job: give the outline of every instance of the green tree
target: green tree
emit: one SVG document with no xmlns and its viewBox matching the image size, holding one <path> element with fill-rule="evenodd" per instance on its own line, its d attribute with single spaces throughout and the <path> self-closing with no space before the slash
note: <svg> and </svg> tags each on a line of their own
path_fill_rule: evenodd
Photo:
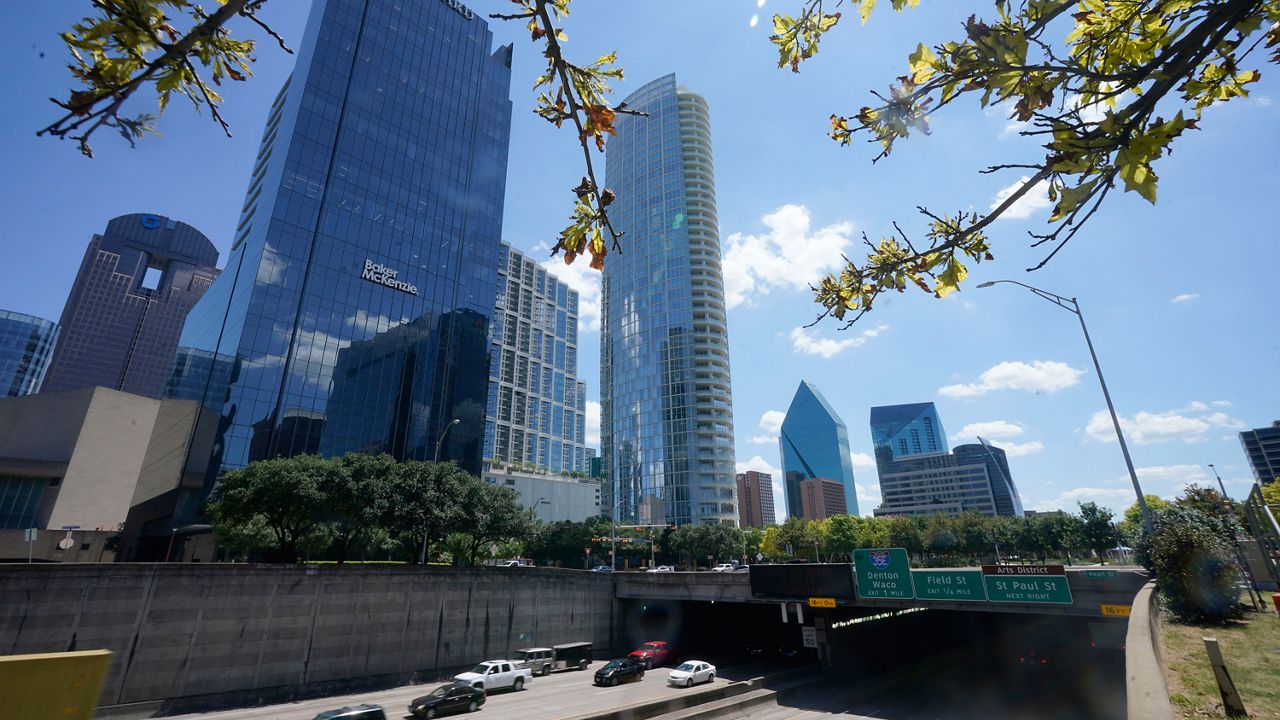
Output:
<svg viewBox="0 0 1280 720">
<path fill-rule="evenodd" d="M 1191 507 L 1174 505 L 1157 513 L 1153 520 L 1153 533 L 1142 536 L 1137 548 L 1139 561 L 1154 573 L 1164 603 L 1178 618 L 1188 622 L 1219 622 L 1239 615 L 1238 573 L 1234 561 L 1232 542 L 1226 536 L 1230 526 L 1223 518 L 1207 515 Z"/>
<path fill-rule="evenodd" d="M 785 543 L 783 540 L 781 527 L 776 525 L 770 525 L 765 528 L 759 547 L 762 553 L 769 559 L 777 559 L 785 556 Z"/>
<path fill-rule="evenodd" d="M 1193 509 L 1210 516 L 1220 517 L 1235 516 L 1234 505 L 1229 499 L 1225 498 L 1216 490 L 1196 484 L 1189 484 L 1180 496 L 1175 499 L 1174 504 L 1178 506 Z"/>
<path fill-rule="evenodd" d="M 975 512 L 964 512 L 955 521 L 956 532 L 958 537 L 958 548 L 961 553 L 976 560 L 987 554 L 993 550 L 993 530 L 996 518 L 984 516 Z"/>
<path fill-rule="evenodd" d="M 927 518 L 924 533 L 924 540 L 925 550 L 932 555 L 943 557 L 954 557 L 960 549 L 961 540 L 956 522 L 949 516 L 939 513 L 935 513 Z"/>
<path fill-rule="evenodd" d="M 860 541 L 863 534 L 863 528 L 864 522 L 862 518 L 845 514 L 840 514 L 828 518 L 826 526 L 826 549 L 828 553 L 851 562 L 853 551 L 860 547 Z"/>
<path fill-rule="evenodd" d="M 1082 522 L 1081 537 L 1084 546 L 1090 549 L 1095 553 L 1102 564 L 1106 563 L 1106 551 L 1114 547 L 1119 542 L 1119 537 L 1112 522 L 1113 514 L 1111 510 L 1099 506 L 1094 502 L 1077 503 L 1080 511 L 1079 515 Z"/>
<path fill-rule="evenodd" d="M 755 562 L 755 557 L 758 553 L 763 554 L 762 546 L 765 532 L 764 528 L 749 527 L 742 529 L 744 540 L 744 550 L 745 554 L 744 561 L 749 564 Z"/>
<path fill-rule="evenodd" d="M 1123 520 L 1116 525 L 1126 545 L 1135 546 L 1144 529 L 1144 524 L 1139 504 L 1135 501 L 1123 512 Z M 1144 498 L 1149 510 L 1153 515 L 1159 511 L 1169 507 L 1170 503 L 1159 496 L 1146 494 Z"/>
<path fill-rule="evenodd" d="M 231 538 L 233 543 L 254 535 L 254 524 L 265 525 L 273 539 L 274 559 L 283 562 L 297 562 L 299 555 L 299 546 L 322 524 L 325 498 L 322 489 L 326 474 L 334 472 L 334 464 L 311 454 L 292 457 L 255 461 L 242 468 L 224 473 L 220 478 L 207 508 L 214 527 L 221 527 L 222 537 Z"/>
<path fill-rule="evenodd" d="M 926 548 L 924 529 L 924 519 L 918 517 L 896 516 L 888 518 L 888 546 L 905 548 L 910 555 L 922 556 Z"/>
<path fill-rule="evenodd" d="M 890 527 L 891 519 L 886 517 L 865 518 L 861 526 L 858 540 L 859 548 L 884 548 L 891 546 L 890 535 Z"/>
<path fill-rule="evenodd" d="M 400 542 L 411 558 L 418 559 L 421 554 L 430 559 L 431 545 L 458 528 L 462 512 L 459 500 L 465 481 L 471 477 L 453 463 L 435 463 L 423 461 L 406 461 L 397 466 L 392 490 L 382 523 Z"/>
<path fill-rule="evenodd" d="M 517 493 L 512 489 L 484 482 L 468 473 L 460 481 L 461 491 L 458 502 L 461 511 L 455 515 L 454 532 L 465 534 L 467 539 L 461 556 L 455 555 L 455 563 L 461 561 L 474 566 L 482 552 L 487 553 L 489 544 L 516 539 L 521 540 L 532 538 L 535 520 L 532 512 L 520 505 Z"/>
<path fill-rule="evenodd" d="M 1072 564 L 1071 550 L 1085 546 L 1085 524 L 1082 518 L 1075 515 L 1065 513 L 1055 519 L 1054 528 L 1058 547 L 1062 549 L 1065 554 L 1068 565 Z"/>
<path fill-rule="evenodd" d="M 917 45 L 887 96 L 875 92 L 876 103 L 849 114 L 831 114 L 830 138 L 844 146 L 860 135 L 881 146 L 875 162 L 890 155 L 897 142 L 915 133 L 929 133 L 929 117 L 967 96 L 983 107 L 998 106 L 1027 126 L 1021 133 L 1042 140 L 1045 155 L 989 167 L 986 172 L 1011 171 L 1022 175 L 1015 190 L 990 212 L 937 213 L 921 207 L 925 228 L 914 242 L 895 222 L 895 232 L 872 244 L 865 262 L 848 261 L 838 272 L 821 280 L 814 293 L 827 314 L 854 322 L 886 291 L 902 292 L 910 285 L 941 298 L 958 289 L 968 274 L 968 265 L 993 259 L 988 228 L 1028 193 L 1045 188 L 1054 207 L 1048 221 L 1055 228 L 1034 236 L 1033 245 L 1048 247 L 1041 268 L 1082 228 L 1117 184 L 1155 204 L 1158 179 L 1154 167 L 1186 130 L 1197 128 L 1207 107 L 1248 94 L 1247 86 L 1260 78 L 1249 57 L 1259 45 L 1280 46 L 1280 0 L 1140 0 L 1133 2 L 1050 0 L 1011 3 L 1000 0 L 991 19 L 969 16 L 960 39 L 931 46 Z M 838 25 L 842 15 L 828 11 L 830 0 L 802 0 L 799 15 L 775 14 L 772 40 L 780 50 L 779 65 L 798 72 L 800 63 L 816 54 L 822 37 Z M 851 0 L 866 24 L 877 0 Z M 919 0 L 892 0 L 895 10 L 918 6 Z M 1280 63 L 1280 51 L 1269 58 Z"/>
<path fill-rule="evenodd" d="M 1261 486 L 1261 492 L 1264 502 L 1271 510 L 1274 515 L 1280 518 L 1280 477 L 1274 481 Z"/>
<path fill-rule="evenodd" d="M 323 495 L 325 525 L 338 563 L 343 563 L 348 559 L 351 548 L 362 540 L 367 532 L 378 524 L 385 512 L 391 489 L 396 466 L 394 458 L 389 455 L 348 454 L 344 458 L 329 462 L 332 471 L 322 474 L 320 481 L 320 490 Z"/>
<path fill-rule="evenodd" d="M 702 559 L 709 558 L 708 562 L 714 564 L 717 560 L 737 557 L 742 547 L 742 537 L 738 529 L 723 525 L 681 525 L 670 534 L 669 547 L 683 558 L 690 559 L 695 568 Z"/>
</svg>

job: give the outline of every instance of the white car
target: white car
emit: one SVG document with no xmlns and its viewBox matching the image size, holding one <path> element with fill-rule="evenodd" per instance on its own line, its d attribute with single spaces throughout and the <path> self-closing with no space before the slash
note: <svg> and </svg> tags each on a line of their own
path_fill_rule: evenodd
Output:
<svg viewBox="0 0 1280 720">
<path fill-rule="evenodd" d="M 703 661 L 690 660 L 683 663 L 669 673 L 668 684 L 681 687 L 690 687 L 695 684 L 714 681 L 716 669 L 714 665 Z"/>
<path fill-rule="evenodd" d="M 651 573 L 669 572 L 673 572 L 672 568 L 668 566 L 662 565 L 658 565 L 649 568 L 646 572 Z"/>
<path fill-rule="evenodd" d="M 480 663 L 469 672 L 459 674 L 454 676 L 454 680 L 487 692 L 495 689 L 510 688 L 515 691 L 521 691 L 525 685 L 532 680 L 532 671 L 527 667 L 508 659 L 502 660 L 491 660 Z"/>
<path fill-rule="evenodd" d="M 731 572 L 738 568 L 731 563 L 723 563 L 715 566 L 711 569 L 714 572 Z"/>
</svg>

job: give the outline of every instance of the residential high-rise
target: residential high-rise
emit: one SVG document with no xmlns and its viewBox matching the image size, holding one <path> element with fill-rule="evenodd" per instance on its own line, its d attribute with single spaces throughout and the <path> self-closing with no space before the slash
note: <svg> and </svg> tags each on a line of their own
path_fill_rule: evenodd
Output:
<svg viewBox="0 0 1280 720">
<path fill-rule="evenodd" d="M 586 384 L 577 379 L 577 358 L 578 294 L 531 258 L 502 243 L 497 264 L 497 284 L 489 368 L 484 450 L 486 470 L 505 464 L 531 464 L 552 474 L 589 473 L 585 441 Z"/>
<path fill-rule="evenodd" d="M 801 517 L 811 520 L 819 520 L 836 515 L 847 513 L 847 507 L 844 495 L 844 489 L 841 483 L 827 478 L 812 478 L 803 480 L 799 483 L 802 509 Z"/>
<path fill-rule="evenodd" d="M 40 391 L 59 332 L 58 325 L 42 318 L 24 314 L 0 310 L 0 398 L 34 394 Z"/>
<path fill-rule="evenodd" d="M 1274 482 L 1280 477 L 1280 420 L 1276 420 L 1270 427 L 1252 429 L 1240 433 L 1241 443 L 1257 482 L 1264 484 Z"/>
<path fill-rule="evenodd" d="M 959 466 L 982 464 L 986 466 L 995 507 L 995 514 L 1002 516 L 1024 516 L 1024 511 L 1022 501 L 1012 477 L 1005 451 L 980 437 L 977 444 L 964 444 L 956 446 L 951 452 Z"/>
<path fill-rule="evenodd" d="M 646 83 L 624 100 L 628 107 L 646 116 L 621 115 L 606 149 L 606 184 L 619 198 L 609 209 L 613 225 L 625 231 L 625 251 L 608 256 L 602 276 L 601 415 L 604 512 L 622 521 L 649 524 L 736 523 L 734 444 L 729 360 L 708 109 L 704 98 L 677 85 L 674 74 Z"/>
<path fill-rule="evenodd" d="M 772 478 L 770 474 L 756 471 L 747 471 L 736 475 L 738 509 L 739 509 L 739 527 L 762 527 L 776 522 Z"/>
<path fill-rule="evenodd" d="M 948 449 L 945 433 L 933 402 L 873 407 L 870 411 L 870 424 L 874 451 L 878 469 L 882 472 L 886 462 L 920 454 L 946 453 Z"/>
<path fill-rule="evenodd" d="M 159 399 L 172 371 L 175 350 L 186 317 L 217 276 L 218 250 L 201 232 L 186 224 L 156 214 L 130 214 L 111 219 L 103 234 L 92 236 L 60 319 L 60 335 L 42 389 L 48 391 L 98 386 Z"/>
<path fill-rule="evenodd" d="M 839 483 L 843 491 L 846 511 L 854 515 L 858 514 L 856 488 L 849 446 L 847 427 L 836 412 L 815 387 L 807 381 L 801 381 L 782 424 L 779 440 L 788 516 L 804 517 L 800 483 L 805 480 L 823 478 Z"/>
<path fill-rule="evenodd" d="M 484 20 L 458 2 L 401 2 L 397 0 L 317 0 L 299 43 L 295 68 L 271 106 L 226 269 L 191 313 L 182 334 L 171 392 L 203 403 L 184 474 L 202 482 L 181 488 L 172 519 L 143 519 L 162 530 L 189 522 L 221 472 L 261 458 L 302 453 L 389 452 L 402 459 L 451 459 L 473 473 L 480 473 L 488 379 L 488 341 L 500 240 L 510 121 L 511 46 L 491 50 L 492 36 Z"/>
</svg>

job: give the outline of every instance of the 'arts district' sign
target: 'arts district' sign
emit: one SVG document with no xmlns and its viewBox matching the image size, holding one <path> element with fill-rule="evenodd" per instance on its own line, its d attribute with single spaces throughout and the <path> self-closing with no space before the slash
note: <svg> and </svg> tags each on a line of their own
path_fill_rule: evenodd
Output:
<svg viewBox="0 0 1280 720">
<path fill-rule="evenodd" d="M 418 288 L 411 283 L 398 279 L 398 271 L 381 264 L 365 259 L 364 267 L 360 277 L 364 280 L 417 296 Z"/>
</svg>

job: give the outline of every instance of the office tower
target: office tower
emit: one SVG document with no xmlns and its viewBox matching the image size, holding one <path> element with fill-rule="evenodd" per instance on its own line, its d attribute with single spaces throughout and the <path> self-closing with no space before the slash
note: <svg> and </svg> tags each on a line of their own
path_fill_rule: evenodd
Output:
<svg viewBox="0 0 1280 720">
<path fill-rule="evenodd" d="M 1280 477 L 1280 420 L 1276 420 L 1270 427 L 1252 429 L 1239 433 L 1241 442 L 1257 482 L 1262 484 L 1274 482 Z"/>
<path fill-rule="evenodd" d="M 676 85 L 675 75 L 664 75 L 626 97 L 626 106 L 647 116 L 620 116 L 606 151 L 606 184 L 619 198 L 609 209 L 613 224 L 626 232 L 624 252 L 611 254 L 605 262 L 602 281 L 601 404 L 604 512 L 624 522 L 649 524 L 736 523 L 734 447 L 728 345 L 707 103 L 702 97 Z"/>
<path fill-rule="evenodd" d="M 873 445 L 878 470 L 882 472 L 886 462 L 918 454 L 945 453 L 948 449 L 945 433 L 932 402 L 872 407 L 870 413 L 870 422 Z"/>
<path fill-rule="evenodd" d="M 844 488 L 841 483 L 827 478 L 812 478 L 803 480 L 799 484 L 802 510 L 801 517 L 811 520 L 819 520 L 836 515 L 848 513 L 844 492 Z"/>
<path fill-rule="evenodd" d="M 782 424 L 779 440 L 788 516 L 803 517 L 800 482 L 808 479 L 825 478 L 839 483 L 844 494 L 846 511 L 858 515 L 857 497 L 846 426 L 835 411 L 816 388 L 806 381 L 801 381 Z"/>
<path fill-rule="evenodd" d="M 918 515 L 944 514 L 954 516 L 966 512 L 975 512 L 991 516 L 997 515 L 997 507 L 987 463 L 979 461 L 969 464 L 961 464 L 960 459 L 950 453 L 916 454 L 899 460 L 890 460 L 878 475 L 883 503 L 872 512 L 877 516 Z"/>
<path fill-rule="evenodd" d="M 577 379 L 577 355 L 578 294 L 536 262 L 503 242 L 497 264 L 497 281 L 488 384 L 484 454 L 486 470 L 509 463 L 531 464 L 551 473 L 588 473 L 585 433 L 586 385 Z"/>
<path fill-rule="evenodd" d="M 958 465 L 963 466 L 981 464 L 985 465 L 995 505 L 995 514 L 1003 516 L 1024 516 L 1024 511 L 1022 501 L 1012 478 L 1005 451 L 980 437 L 978 443 L 958 445 L 951 451 Z"/>
<path fill-rule="evenodd" d="M 0 398 L 34 394 L 40 391 L 59 332 L 58 325 L 42 318 L 24 314 L 0 310 Z"/>
<path fill-rule="evenodd" d="M 739 527 L 761 527 L 776 523 L 772 478 L 770 474 L 756 471 L 748 471 L 736 474 Z"/>
<path fill-rule="evenodd" d="M 61 331 L 42 390 L 49 391 L 98 386 L 160 399 L 172 369 L 175 350 L 186 317 L 217 276 L 218 250 L 201 232 L 186 224 L 155 214 L 129 214 L 112 219 L 103 233 L 92 237 L 60 318 Z"/>
<path fill-rule="evenodd" d="M 489 362 L 486 336 L 493 309 L 495 267 L 499 251 L 510 120 L 510 45 L 491 52 L 492 37 L 485 21 L 457 2 L 401 2 L 397 0 L 323 0 L 313 3 L 294 69 L 271 105 L 226 269 L 190 314 L 182 335 L 170 392 L 203 403 L 206 412 L 198 414 L 173 519 L 141 519 L 163 529 L 190 522 L 220 473 L 259 459 L 303 453 L 389 452 L 402 459 L 450 459 L 472 473 L 480 473 Z"/>
</svg>

